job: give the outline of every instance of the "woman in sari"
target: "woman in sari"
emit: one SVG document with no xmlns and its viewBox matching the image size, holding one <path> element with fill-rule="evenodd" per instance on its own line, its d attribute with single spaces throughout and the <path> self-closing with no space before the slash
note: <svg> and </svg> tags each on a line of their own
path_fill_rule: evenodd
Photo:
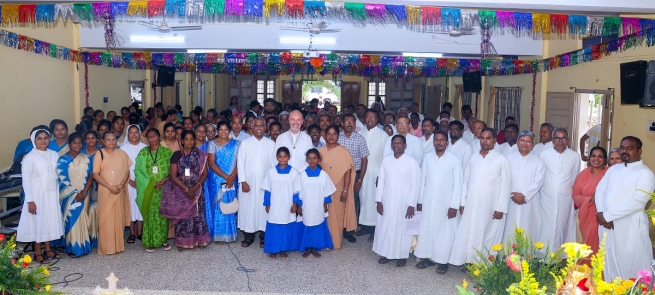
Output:
<svg viewBox="0 0 655 295">
<path fill-rule="evenodd" d="M 166 123 L 164 126 L 164 130 L 163 139 L 161 142 L 161 146 L 167 148 L 173 152 L 180 150 L 180 146 L 179 141 L 175 140 L 176 134 L 176 128 L 174 123 Z M 161 133 L 160 136 L 161 138 Z"/>
<path fill-rule="evenodd" d="M 206 125 L 206 135 L 207 141 L 211 141 L 214 140 L 217 134 L 216 133 L 216 125 L 211 123 Z"/>
<path fill-rule="evenodd" d="M 197 134 L 188 130 L 183 132 L 182 137 L 183 149 L 174 153 L 171 159 L 170 180 L 164 187 L 160 212 L 164 216 L 170 219 L 171 226 L 175 226 L 174 242 L 179 251 L 196 247 L 205 248 L 211 241 L 205 216 L 205 202 L 202 185 L 207 177 L 207 153 L 195 147 Z"/>
<path fill-rule="evenodd" d="M 331 206 L 328 206 L 328 215 L 327 219 L 329 229 L 335 250 L 342 247 L 344 228 L 346 232 L 356 230 L 357 224 L 355 211 L 354 194 L 355 166 L 349 151 L 344 147 L 338 144 L 339 132 L 339 126 L 331 125 L 326 130 L 326 144 L 319 149 L 321 160 L 321 167 L 328 175 L 337 189 L 331 196 L 332 200 Z"/>
<path fill-rule="evenodd" d="M 151 253 L 155 251 L 155 248 L 160 247 L 167 252 L 172 247 L 167 243 L 169 228 L 169 220 L 159 214 L 162 196 L 162 190 L 169 178 L 170 160 L 173 154 L 170 149 L 161 146 L 159 132 L 157 129 L 150 129 L 147 135 L 149 142 L 149 146 L 141 150 L 136 158 L 136 166 L 135 170 L 137 190 L 137 197 L 136 202 L 140 209 L 143 216 L 143 229 L 142 242 L 145 247 L 147 252 Z"/>
<path fill-rule="evenodd" d="M 93 177 L 99 183 L 98 192 L 98 213 L 97 211 L 99 229 L 98 232 L 98 254 L 103 255 L 109 255 L 125 251 L 124 238 L 124 228 L 130 224 L 129 207 L 129 199 L 127 195 L 127 182 L 130 176 L 129 169 L 131 165 L 131 161 L 126 153 L 116 148 L 117 144 L 117 134 L 111 130 L 105 133 L 103 140 L 106 147 L 99 150 L 94 157 L 93 164 Z"/>
<path fill-rule="evenodd" d="M 112 123 L 112 129 L 111 129 L 116 135 L 117 133 L 117 144 L 116 148 L 120 148 L 126 141 L 126 136 L 124 135 L 125 129 L 125 121 L 123 117 L 117 116 L 113 118 Z"/>
<path fill-rule="evenodd" d="M 572 196 L 575 205 L 579 210 L 578 214 L 579 222 L 579 227 L 584 244 L 589 245 L 594 254 L 598 252 L 599 240 L 598 229 L 599 225 L 596 219 L 596 208 L 594 196 L 596 191 L 596 187 L 607 171 L 607 153 L 605 149 L 601 147 L 595 147 L 591 149 L 589 159 L 591 166 L 585 169 L 579 173 L 573 185 Z M 589 264 L 588 260 L 584 263 Z"/>
<path fill-rule="evenodd" d="M 206 193 L 205 198 L 207 207 L 206 214 L 210 232 L 212 239 L 220 245 L 226 242 L 231 242 L 235 241 L 237 237 L 236 218 L 236 213 L 227 214 L 223 214 L 220 209 L 220 203 L 230 203 L 236 199 L 236 183 L 237 169 L 236 165 L 239 142 L 235 140 L 230 139 L 230 131 L 228 121 L 220 121 L 217 127 L 218 131 L 218 135 L 213 141 L 209 142 L 207 150 L 210 171 L 206 184 Z M 225 190 L 221 187 L 225 186 Z"/>
<path fill-rule="evenodd" d="M 58 156 L 62 156 L 69 150 L 68 141 L 68 128 L 66 123 L 62 120 L 58 119 L 53 119 L 50 124 L 50 129 L 54 138 L 49 144 L 48 149 L 52 150 L 58 153 Z"/>
<path fill-rule="evenodd" d="M 59 178 L 59 193 L 64 225 L 64 250 L 70 257 L 74 258 L 89 254 L 92 250 L 92 248 L 89 231 L 89 199 L 88 194 L 91 189 L 93 183 L 91 162 L 87 156 L 81 153 L 82 147 L 82 134 L 75 132 L 70 135 L 68 139 L 68 145 L 70 149 L 67 153 L 60 157 L 57 164 L 57 171 Z"/>
<path fill-rule="evenodd" d="M 207 131 L 206 133 L 207 128 L 206 126 L 201 124 L 197 124 L 194 128 L 195 147 L 197 147 L 201 150 L 205 152 L 206 152 L 208 144 L 206 140 Z"/>
<path fill-rule="evenodd" d="M 130 202 L 130 234 L 127 240 L 127 243 L 134 243 L 137 237 L 141 239 L 143 223 L 143 217 L 137 205 L 136 206 L 137 191 L 135 179 L 136 179 L 135 173 L 136 161 L 137 156 L 141 150 L 148 146 L 140 141 L 141 135 L 141 129 L 139 125 L 134 124 L 127 127 L 127 141 L 119 148 L 126 153 L 132 162 L 130 169 L 130 178 L 128 181 L 128 194 Z"/>
<path fill-rule="evenodd" d="M 88 199 L 89 207 L 88 213 L 89 221 L 89 237 L 92 248 L 98 248 L 98 220 L 97 211 L 98 205 L 97 201 L 98 191 L 98 182 L 90 178 L 92 185 Z M 99 136 L 96 131 L 90 130 L 85 133 L 84 135 L 86 147 L 82 149 L 82 153 L 88 157 L 92 174 L 94 159 L 95 155 L 99 149 L 98 144 L 99 140 Z"/>
<path fill-rule="evenodd" d="M 103 137 L 104 139 L 104 134 L 110 130 L 111 128 L 111 121 L 107 120 L 101 120 L 97 128 L 98 139 L 97 144 L 98 149 L 102 149 L 104 146 Z"/>
</svg>

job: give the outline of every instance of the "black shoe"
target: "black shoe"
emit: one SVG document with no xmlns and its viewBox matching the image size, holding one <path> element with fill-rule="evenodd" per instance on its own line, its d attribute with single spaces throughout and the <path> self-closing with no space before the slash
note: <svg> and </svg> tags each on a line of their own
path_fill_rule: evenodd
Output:
<svg viewBox="0 0 655 295">
<path fill-rule="evenodd" d="M 351 243 L 356 243 L 357 240 L 356 239 L 354 236 L 349 236 L 345 237 L 346 240 Z"/>
<path fill-rule="evenodd" d="M 367 242 L 372 242 L 370 243 L 374 242 L 374 234 L 370 234 L 368 238 L 367 237 Z"/>
</svg>

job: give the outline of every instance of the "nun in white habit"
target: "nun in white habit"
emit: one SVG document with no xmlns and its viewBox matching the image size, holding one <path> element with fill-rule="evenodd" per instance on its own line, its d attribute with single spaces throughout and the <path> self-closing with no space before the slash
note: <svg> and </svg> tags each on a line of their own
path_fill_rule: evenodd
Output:
<svg viewBox="0 0 655 295">
<path fill-rule="evenodd" d="M 50 249 L 50 241 L 57 240 L 64 234 L 62 214 L 60 208 L 58 186 L 58 176 L 55 169 L 57 164 L 58 157 L 57 153 L 47 148 L 50 141 L 50 132 L 44 129 L 37 129 L 32 132 L 30 136 L 34 149 L 23 158 L 22 165 L 22 183 L 25 196 L 25 200 L 21 215 L 17 232 L 16 240 L 20 242 L 35 242 L 35 261 L 42 263 L 49 263 L 51 258 L 60 258 L 61 254 L 56 253 Z M 41 243 L 45 243 L 45 252 L 42 252 Z"/>
<path fill-rule="evenodd" d="M 128 193 L 130 201 L 130 235 L 127 240 L 127 243 L 134 243 L 137 236 L 140 238 L 142 234 L 143 218 L 139 208 L 136 203 L 137 193 L 135 178 L 135 172 L 136 158 L 141 150 L 148 146 L 141 142 L 141 130 L 140 126 L 136 124 L 131 124 L 126 130 L 126 134 L 122 137 L 127 139 L 119 148 L 126 153 L 132 162 L 132 164 L 129 169 L 130 173 L 130 177 L 128 181 Z"/>
</svg>

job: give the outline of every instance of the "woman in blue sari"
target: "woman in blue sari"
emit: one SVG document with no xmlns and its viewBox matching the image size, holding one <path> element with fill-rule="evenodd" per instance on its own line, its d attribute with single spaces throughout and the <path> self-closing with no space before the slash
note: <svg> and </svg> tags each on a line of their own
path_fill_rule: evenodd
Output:
<svg viewBox="0 0 655 295">
<path fill-rule="evenodd" d="M 206 153 L 209 142 L 206 138 L 207 136 L 207 130 L 206 126 L 201 124 L 198 124 L 194 126 L 194 134 L 195 146 L 199 149 Z"/>
<path fill-rule="evenodd" d="M 92 248 L 98 248 L 98 233 L 99 227 L 97 215 L 98 203 L 97 205 L 98 183 L 94 180 L 92 180 L 92 186 L 90 192 L 90 197 L 88 198 L 89 208 L 88 212 L 89 218 L 89 233 L 91 245 Z M 95 155 L 97 151 L 102 148 L 99 145 L 100 137 L 97 131 L 90 130 L 84 133 L 84 140 L 86 147 L 82 149 L 82 152 L 89 158 L 91 170 L 92 168 Z"/>
<path fill-rule="evenodd" d="M 221 213 L 220 203 L 230 203 L 236 199 L 236 183 L 237 169 L 236 165 L 239 142 L 230 138 L 230 130 L 227 121 L 222 121 L 217 125 L 218 135 L 214 140 L 209 142 L 207 149 L 208 157 L 208 161 L 210 169 L 208 178 L 206 182 L 206 192 L 205 196 L 207 221 L 211 238 L 220 245 L 226 242 L 235 242 L 237 237 L 236 218 L 236 213 L 226 214 Z"/>
<path fill-rule="evenodd" d="M 53 119 L 50 124 L 50 129 L 52 133 L 54 138 L 50 142 L 48 149 L 55 151 L 60 156 L 64 155 L 65 153 L 69 151 L 68 140 L 68 127 L 66 123 L 62 120 L 58 119 Z"/>
<path fill-rule="evenodd" d="M 62 214 L 64 221 L 64 240 L 65 238 L 64 250 L 69 256 L 73 258 L 88 254 L 92 251 L 92 247 L 89 232 L 89 201 L 88 192 L 90 191 L 92 182 L 92 169 L 91 162 L 87 156 L 81 153 L 83 142 L 81 133 L 74 132 L 68 138 L 68 145 L 70 150 L 59 158 L 57 165 L 57 173 L 59 177 L 59 191 Z"/>
</svg>

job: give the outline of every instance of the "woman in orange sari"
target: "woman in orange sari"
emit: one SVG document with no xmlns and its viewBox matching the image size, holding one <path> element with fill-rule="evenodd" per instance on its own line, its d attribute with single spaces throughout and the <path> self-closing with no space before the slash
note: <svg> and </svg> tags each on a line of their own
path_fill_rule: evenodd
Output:
<svg viewBox="0 0 655 295">
<path fill-rule="evenodd" d="M 594 254 L 598 251 L 599 243 L 598 229 L 599 225 L 596 219 L 596 208 L 594 196 L 596 191 L 596 187 L 607 171 L 607 153 L 605 149 L 601 147 L 593 147 L 590 152 L 590 160 L 591 166 L 579 173 L 573 185 L 572 197 L 576 206 L 579 210 L 578 216 L 579 220 L 579 226 L 583 241 L 583 243 L 590 246 Z"/>
<path fill-rule="evenodd" d="M 126 185 L 130 175 L 129 169 L 132 163 L 128 155 L 123 151 L 116 148 L 117 144 L 117 137 L 116 133 L 112 131 L 108 131 L 103 137 L 105 147 L 95 153 L 93 164 L 93 177 L 98 182 L 97 215 L 99 227 L 98 238 L 98 254 L 103 255 L 109 255 L 125 251 L 124 238 L 125 227 L 130 225 L 131 219 L 129 214 L 130 210 L 130 205 Z"/>
<path fill-rule="evenodd" d="M 337 189 L 331 196 L 332 200 L 332 204 L 328 208 L 328 216 L 327 218 L 329 230 L 333 241 L 334 249 L 340 249 L 344 238 L 344 228 L 346 232 L 357 230 L 357 223 L 355 211 L 354 192 L 355 169 L 354 162 L 350 153 L 346 148 L 338 144 L 339 132 L 338 126 L 332 125 L 326 129 L 326 144 L 319 149 L 322 160 L 321 167 L 328 175 Z M 354 237 L 350 237 L 352 238 L 354 243 Z"/>
</svg>

